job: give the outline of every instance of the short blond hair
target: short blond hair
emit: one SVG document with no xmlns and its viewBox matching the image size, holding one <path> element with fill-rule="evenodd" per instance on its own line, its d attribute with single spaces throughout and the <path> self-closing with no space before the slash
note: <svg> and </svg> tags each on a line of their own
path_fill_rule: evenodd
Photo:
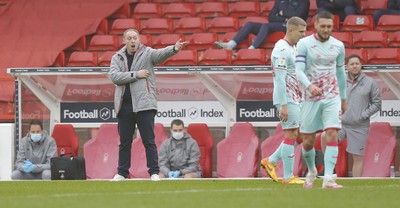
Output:
<svg viewBox="0 0 400 208">
<path fill-rule="evenodd" d="M 131 31 L 132 31 L 139 35 L 139 33 L 136 29 L 130 28 L 131 29 L 126 29 L 123 34 L 123 37 L 125 37 L 126 33 L 130 32 Z"/>
<path fill-rule="evenodd" d="M 302 18 L 295 16 L 290 18 L 289 18 L 286 24 L 287 29 L 288 28 L 291 27 L 295 26 L 293 27 L 302 26 L 307 26 L 306 20 L 305 22 Z"/>
</svg>

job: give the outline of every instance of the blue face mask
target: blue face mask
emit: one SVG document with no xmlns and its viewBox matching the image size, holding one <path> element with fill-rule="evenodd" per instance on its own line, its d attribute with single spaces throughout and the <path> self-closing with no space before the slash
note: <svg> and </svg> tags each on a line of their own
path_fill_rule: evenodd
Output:
<svg viewBox="0 0 400 208">
<path fill-rule="evenodd" d="M 183 132 L 172 132 L 172 137 L 177 140 L 181 140 L 183 138 L 184 134 Z"/>
<path fill-rule="evenodd" d="M 33 142 L 37 142 L 41 140 L 42 136 L 42 134 L 30 134 L 30 137 Z"/>
</svg>

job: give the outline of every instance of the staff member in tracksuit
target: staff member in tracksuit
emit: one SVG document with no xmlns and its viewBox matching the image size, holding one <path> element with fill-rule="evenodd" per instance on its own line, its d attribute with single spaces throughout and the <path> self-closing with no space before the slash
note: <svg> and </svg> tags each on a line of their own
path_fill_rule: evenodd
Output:
<svg viewBox="0 0 400 208">
<path fill-rule="evenodd" d="M 352 173 L 353 177 L 360 177 L 363 170 L 363 158 L 366 142 L 368 136 L 370 124 L 370 117 L 381 109 L 381 101 L 380 90 L 373 78 L 369 77 L 362 72 L 361 58 L 357 55 L 352 54 L 347 57 L 347 64 L 346 64 L 348 72 L 347 83 L 347 109 L 342 116 L 342 128 L 338 133 L 339 139 L 340 141 L 347 137 L 348 143 L 346 151 L 352 155 L 353 161 Z M 322 138 L 322 142 L 325 141 L 323 133 Z"/>
<path fill-rule="evenodd" d="M 118 169 L 118 173 L 114 176 L 113 181 L 120 181 L 128 178 L 131 164 L 131 146 L 136 126 L 138 127 L 146 152 L 147 165 L 151 180 L 156 181 L 160 180 L 158 175 L 159 171 L 157 149 L 154 138 L 154 119 L 157 112 L 157 105 L 155 79 L 153 67 L 163 62 L 181 50 L 181 48 L 188 42 L 183 42 L 179 40 L 173 45 L 160 49 L 154 49 L 141 44 L 139 33 L 136 29 L 127 29 L 123 34 L 123 43 L 126 45 L 116 53 L 112 58 L 110 66 L 109 77 L 116 86 L 114 98 L 114 106 L 118 121 L 118 130 L 120 137 Z"/>
<path fill-rule="evenodd" d="M 26 137 L 22 138 L 19 143 L 19 148 L 17 154 L 17 158 L 15 166 L 16 170 L 13 171 L 11 175 L 12 180 L 23 180 L 38 179 L 49 180 L 51 179 L 50 160 L 53 157 L 57 157 L 57 148 L 55 140 L 50 136 L 47 133 L 43 128 L 42 122 L 38 120 L 32 120 L 29 124 L 29 132 Z"/>
</svg>

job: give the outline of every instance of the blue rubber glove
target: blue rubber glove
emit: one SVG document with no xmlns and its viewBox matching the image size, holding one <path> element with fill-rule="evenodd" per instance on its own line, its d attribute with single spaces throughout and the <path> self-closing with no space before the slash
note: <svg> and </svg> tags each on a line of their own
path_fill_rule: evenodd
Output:
<svg viewBox="0 0 400 208">
<path fill-rule="evenodd" d="M 172 175 L 173 178 L 179 178 L 180 174 L 180 171 L 174 171 Z"/>
<path fill-rule="evenodd" d="M 170 171 L 168 174 L 168 176 L 169 178 L 173 178 L 173 175 L 174 171 Z"/>
<path fill-rule="evenodd" d="M 25 173 L 30 173 L 35 169 L 35 165 L 31 163 L 24 163 L 23 165 L 23 169 Z"/>
<path fill-rule="evenodd" d="M 33 164 L 30 160 L 26 159 L 24 162 L 24 165 L 29 165 Z"/>
</svg>

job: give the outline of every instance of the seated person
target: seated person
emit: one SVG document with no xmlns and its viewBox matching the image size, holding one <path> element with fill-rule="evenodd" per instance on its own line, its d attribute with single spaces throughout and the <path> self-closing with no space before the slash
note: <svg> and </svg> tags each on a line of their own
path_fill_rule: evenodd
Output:
<svg viewBox="0 0 400 208">
<path fill-rule="evenodd" d="M 387 7 L 387 9 L 382 9 L 378 10 L 373 13 L 373 17 L 375 25 L 379 23 L 378 22 L 381 16 L 385 14 L 396 15 L 400 15 L 400 0 L 388 0 Z"/>
<path fill-rule="evenodd" d="M 309 0 L 281 0 L 277 1 L 276 0 L 274 5 L 268 16 L 269 20 L 269 23 L 247 22 L 238 32 L 233 39 L 228 42 L 222 42 L 218 41 L 214 43 L 218 48 L 222 49 L 231 50 L 236 47 L 239 43 L 247 38 L 250 33 L 256 35 L 256 37 L 253 42 L 249 49 L 259 48 L 270 33 L 279 31 L 286 32 L 286 22 L 290 17 L 297 16 L 301 18 L 306 21 L 308 17 L 310 3 Z"/>
<path fill-rule="evenodd" d="M 321 11 L 328 11 L 340 17 L 340 21 L 344 21 L 344 20 L 347 15 L 356 14 L 357 9 L 357 5 L 355 4 L 354 0 L 317 0 L 317 13 Z"/>
<path fill-rule="evenodd" d="M 185 133 L 183 120 L 176 119 L 171 122 L 171 137 L 163 142 L 160 147 L 159 160 L 160 169 L 159 178 L 200 178 L 202 174 L 201 168 L 199 164 L 200 155 L 200 151 L 199 147 L 197 143 L 189 134 Z"/>
<path fill-rule="evenodd" d="M 50 136 L 47 133 L 43 128 L 42 122 L 37 120 L 32 120 L 29 124 L 29 132 L 26 137 L 22 138 L 19 143 L 19 148 L 17 154 L 17 158 L 15 166 L 16 170 L 13 171 L 11 175 L 12 180 L 23 180 L 36 179 L 51 180 L 50 158 L 57 157 L 57 148 L 55 140 Z"/>
</svg>

